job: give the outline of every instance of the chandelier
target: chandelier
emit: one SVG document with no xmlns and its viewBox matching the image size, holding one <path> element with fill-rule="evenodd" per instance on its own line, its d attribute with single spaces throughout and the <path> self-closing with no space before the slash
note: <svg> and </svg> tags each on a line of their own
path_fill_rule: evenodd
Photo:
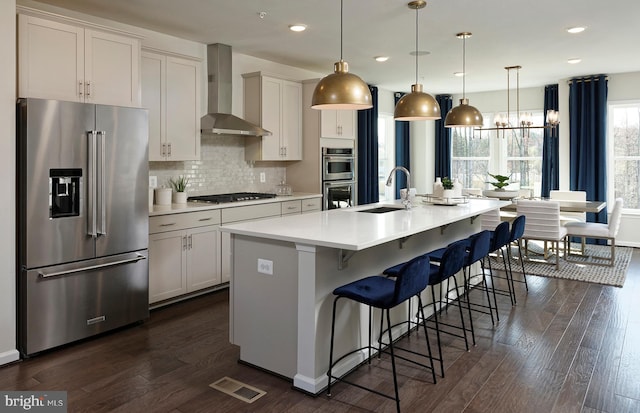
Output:
<svg viewBox="0 0 640 413">
<path fill-rule="evenodd" d="M 496 131 L 496 136 L 504 138 L 506 135 L 506 131 L 520 131 L 522 137 L 529 137 L 530 129 L 549 129 L 552 137 L 557 137 L 557 128 L 559 124 L 559 113 L 555 110 L 547 110 L 545 125 L 534 126 L 532 113 L 528 112 L 520 112 L 520 105 L 519 98 L 520 94 L 519 81 L 519 71 L 522 66 L 517 65 L 504 67 L 507 71 L 507 113 L 497 113 L 494 118 L 494 123 L 495 127 L 483 128 L 477 128 L 476 130 L 480 131 L 480 137 L 482 137 L 482 131 Z M 511 106 L 510 97 L 511 71 L 516 71 L 516 115 L 519 119 L 515 125 L 511 123 Z"/>
</svg>

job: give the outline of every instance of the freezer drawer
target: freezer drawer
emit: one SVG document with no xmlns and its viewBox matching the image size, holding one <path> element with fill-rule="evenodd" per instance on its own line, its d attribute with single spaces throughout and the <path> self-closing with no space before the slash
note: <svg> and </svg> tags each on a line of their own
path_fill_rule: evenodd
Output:
<svg viewBox="0 0 640 413">
<path fill-rule="evenodd" d="M 19 292 L 18 347 L 23 356 L 31 355 L 35 353 L 120 327 L 149 317 L 148 302 L 148 254 L 146 249 L 139 251 L 57 266 L 22 271 L 19 278 Z"/>
</svg>

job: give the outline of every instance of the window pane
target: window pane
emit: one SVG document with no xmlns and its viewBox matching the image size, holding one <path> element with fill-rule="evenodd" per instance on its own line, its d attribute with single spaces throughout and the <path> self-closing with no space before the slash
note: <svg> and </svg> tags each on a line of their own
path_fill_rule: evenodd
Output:
<svg viewBox="0 0 640 413">
<path fill-rule="evenodd" d="M 640 208 L 639 190 L 640 186 L 640 160 L 621 160 L 617 159 L 614 164 L 615 174 L 614 178 L 615 198 L 621 197 L 624 201 L 623 204 L 625 208 L 630 208 L 635 209 Z"/>
<path fill-rule="evenodd" d="M 535 189 L 537 183 L 541 183 L 541 171 L 542 159 L 536 159 L 534 160 L 512 160 L 507 162 L 507 166 L 511 177 L 509 181 L 511 183 L 515 183 L 519 182 L 521 188 Z"/>
<path fill-rule="evenodd" d="M 467 136 L 460 130 L 456 128 L 452 132 L 452 157 L 486 157 L 490 156 L 490 142 L 489 138 L 482 138 L 472 137 L 468 135 Z"/>
<path fill-rule="evenodd" d="M 613 109 L 614 154 L 614 156 L 640 156 L 639 123 L 640 106 L 633 106 L 631 107 L 617 107 Z"/>
<path fill-rule="evenodd" d="M 452 160 L 452 176 L 458 178 L 462 184 L 463 188 L 483 188 L 485 187 L 484 183 L 487 176 L 489 160 Z"/>
</svg>

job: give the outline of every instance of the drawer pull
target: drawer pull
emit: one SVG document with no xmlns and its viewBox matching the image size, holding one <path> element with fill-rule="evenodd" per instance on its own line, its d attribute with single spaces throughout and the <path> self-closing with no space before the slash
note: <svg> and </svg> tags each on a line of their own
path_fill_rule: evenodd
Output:
<svg viewBox="0 0 640 413">
<path fill-rule="evenodd" d="M 291 206 L 287 208 L 289 210 L 293 210 L 298 208 L 296 207 Z"/>
<path fill-rule="evenodd" d="M 161 228 L 162 227 L 172 226 L 176 224 L 175 222 L 171 223 L 168 223 L 160 224 Z"/>
<path fill-rule="evenodd" d="M 212 217 L 207 217 L 209 218 L 201 218 L 197 221 L 208 221 L 212 220 Z"/>
</svg>

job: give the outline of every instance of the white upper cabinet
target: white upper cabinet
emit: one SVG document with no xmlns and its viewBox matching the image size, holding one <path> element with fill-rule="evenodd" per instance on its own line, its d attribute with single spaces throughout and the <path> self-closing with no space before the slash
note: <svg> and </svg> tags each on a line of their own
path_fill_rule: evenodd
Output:
<svg viewBox="0 0 640 413">
<path fill-rule="evenodd" d="M 143 51 L 142 56 L 142 107 L 149 109 L 149 161 L 173 161 L 196 160 L 200 158 L 200 61 L 152 52 Z"/>
<path fill-rule="evenodd" d="M 245 146 L 245 159 L 250 160 L 272 161 L 285 160 L 302 160 L 302 83 L 282 79 L 257 73 L 243 74 L 244 82 L 244 119 L 272 132 L 271 136 L 247 138 Z"/>
<path fill-rule="evenodd" d="M 18 25 L 18 91 L 19 97 L 31 97 L 135 107 L 140 106 L 140 41 L 136 38 L 32 16 L 20 14 Z"/>
<path fill-rule="evenodd" d="M 320 119 L 321 117 L 321 137 L 332 138 L 355 139 L 356 131 L 356 110 L 321 110 Z"/>
</svg>

